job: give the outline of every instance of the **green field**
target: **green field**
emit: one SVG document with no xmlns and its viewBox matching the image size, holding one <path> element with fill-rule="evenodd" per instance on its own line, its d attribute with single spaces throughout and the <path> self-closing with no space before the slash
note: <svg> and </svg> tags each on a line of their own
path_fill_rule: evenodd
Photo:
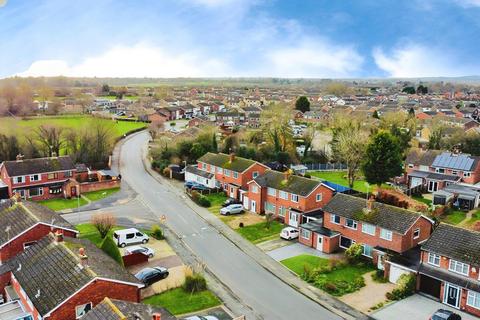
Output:
<svg viewBox="0 0 480 320">
<path fill-rule="evenodd" d="M 347 187 L 350 187 L 346 178 L 348 172 L 344 171 L 312 171 L 307 173 L 311 174 L 310 175 L 321 179 L 329 181 L 333 183 Z M 364 193 L 371 192 L 376 189 L 376 185 L 371 185 L 367 190 L 367 186 L 365 184 L 365 180 L 357 179 L 354 183 L 353 189 L 360 192 Z M 390 188 L 388 185 L 384 184 L 383 183 L 382 188 Z"/>
<path fill-rule="evenodd" d="M 26 133 L 30 133 L 41 125 L 52 125 L 65 128 L 65 129 L 70 128 L 77 130 L 89 128 L 95 121 L 99 121 L 105 123 L 110 126 L 115 136 L 119 137 L 129 132 L 146 126 L 146 124 L 141 122 L 114 121 L 109 119 L 94 118 L 90 116 L 60 116 L 56 117 L 44 116 L 32 118 L 24 120 L 9 118 L 0 118 L 0 133 L 9 134 L 15 133 L 19 135 Z"/>
<path fill-rule="evenodd" d="M 221 301 L 211 292 L 207 290 L 192 294 L 184 291 L 183 288 L 177 288 L 149 297 L 141 302 L 159 307 L 163 307 L 175 315 L 190 313 L 214 307 L 220 305 Z"/>
</svg>

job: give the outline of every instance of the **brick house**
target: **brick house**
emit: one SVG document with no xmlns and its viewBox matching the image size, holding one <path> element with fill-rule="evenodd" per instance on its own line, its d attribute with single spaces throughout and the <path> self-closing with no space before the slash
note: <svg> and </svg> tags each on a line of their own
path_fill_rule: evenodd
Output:
<svg viewBox="0 0 480 320">
<path fill-rule="evenodd" d="M 258 176 L 264 173 L 268 168 L 268 167 L 256 161 L 236 156 L 233 153 L 229 155 L 221 153 L 216 154 L 209 152 L 197 160 L 198 169 L 202 171 L 214 174 L 215 186 L 224 190 L 228 196 L 243 201 L 243 195 L 246 191 L 247 183 Z"/>
<path fill-rule="evenodd" d="M 421 262 L 417 279 L 417 290 L 434 298 L 451 307 L 468 312 L 480 318 L 480 284 L 479 280 L 480 276 L 480 233 L 441 223 L 433 232 L 430 238 L 421 247 Z"/>
<path fill-rule="evenodd" d="M 283 173 L 272 170 L 268 170 L 248 183 L 248 192 L 243 199 L 243 204 L 246 209 L 256 213 L 272 213 L 277 217 L 283 220 L 285 224 L 295 227 L 299 226 L 309 214 L 316 216 L 318 212 L 333 196 L 334 190 L 319 181 L 291 174 L 290 170 Z"/>
<path fill-rule="evenodd" d="M 76 168 L 70 156 L 64 156 L 44 158 L 27 159 L 23 159 L 23 156 L 19 155 L 16 161 L 4 161 L 0 166 L 0 178 L 8 187 L 8 193 L 11 198 L 14 193 L 18 193 L 23 199 L 27 199 L 42 200 L 57 197 L 68 197 L 77 196 L 79 189 L 78 183 L 75 179 L 76 172 Z"/>
<path fill-rule="evenodd" d="M 0 265 L 24 251 L 28 247 L 36 243 L 42 238 L 52 232 L 61 231 L 65 236 L 72 237 L 76 237 L 78 233 L 73 226 L 58 214 L 51 210 L 43 206 L 30 202 L 22 202 L 16 203 L 12 200 L 8 200 L 0 205 L 0 225 L 2 229 L 0 233 Z"/>
<path fill-rule="evenodd" d="M 140 290 L 144 285 L 111 258 L 89 241 L 74 238 L 60 237 L 49 234 L 33 245 L 27 248 L 24 252 L 0 267 L 0 291 L 6 298 L 7 302 L 18 300 L 22 305 L 23 309 L 35 320 L 45 319 L 52 320 L 74 320 L 80 318 L 107 297 L 124 301 L 139 302 L 140 298 Z"/>
<path fill-rule="evenodd" d="M 372 259 L 379 269 L 384 270 L 388 276 L 390 266 L 386 266 L 385 262 L 389 256 L 400 255 L 417 246 L 429 238 L 434 222 L 420 214 L 404 209 L 376 202 L 372 199 L 367 200 L 338 192 L 324 208 L 323 225 L 316 221 L 307 225 L 301 225 L 299 241 L 316 249 L 328 253 L 334 252 L 340 248 L 345 249 L 355 242 L 363 245 L 363 255 Z"/>
</svg>

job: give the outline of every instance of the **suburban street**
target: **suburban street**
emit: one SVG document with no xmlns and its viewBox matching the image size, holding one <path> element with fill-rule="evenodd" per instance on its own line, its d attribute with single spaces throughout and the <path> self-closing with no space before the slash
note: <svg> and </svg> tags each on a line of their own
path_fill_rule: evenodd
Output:
<svg viewBox="0 0 480 320">
<path fill-rule="evenodd" d="M 140 201 L 144 206 L 133 206 L 134 210 L 144 210 L 147 206 L 154 216 L 141 212 L 129 212 L 130 219 L 134 219 L 137 214 L 143 219 L 149 216 L 154 219 L 165 215 L 167 225 L 182 238 L 185 243 L 222 282 L 227 285 L 242 302 L 252 308 L 260 319 L 290 320 L 295 319 L 340 319 L 340 318 L 302 295 L 271 274 L 214 229 L 186 204 L 185 200 L 166 184 L 159 183 L 145 171 L 142 161 L 142 156 L 146 150 L 149 137 L 147 133 L 143 133 L 132 136 L 125 141 L 121 150 L 120 169 L 123 178 L 133 190 L 139 194 L 136 201 Z"/>
</svg>

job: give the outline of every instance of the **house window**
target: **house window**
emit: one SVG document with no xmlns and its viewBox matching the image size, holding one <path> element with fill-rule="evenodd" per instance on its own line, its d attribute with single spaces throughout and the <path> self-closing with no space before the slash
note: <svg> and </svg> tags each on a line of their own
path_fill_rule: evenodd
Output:
<svg viewBox="0 0 480 320">
<path fill-rule="evenodd" d="M 299 199 L 299 196 L 295 194 L 291 194 L 291 201 L 298 203 Z"/>
<path fill-rule="evenodd" d="M 477 309 L 480 309 L 480 293 L 472 291 L 469 290 L 468 293 L 467 301 L 467 305 L 473 307 Z"/>
<path fill-rule="evenodd" d="M 301 229 L 301 237 L 304 239 L 308 239 L 306 240 L 310 239 L 311 233 L 309 230 Z"/>
<path fill-rule="evenodd" d="M 333 214 L 331 214 L 330 217 L 330 221 L 335 224 L 340 224 L 340 216 Z"/>
<path fill-rule="evenodd" d="M 29 196 L 31 197 L 42 196 L 43 194 L 43 188 L 33 188 L 29 190 Z"/>
<path fill-rule="evenodd" d="M 258 171 L 254 171 L 252 174 L 253 179 L 256 179 L 254 178 L 258 177 L 259 173 Z"/>
<path fill-rule="evenodd" d="M 18 176 L 13 178 L 14 184 L 20 184 L 25 182 L 25 177 L 23 176 Z"/>
<path fill-rule="evenodd" d="M 276 212 L 275 208 L 276 209 L 275 205 L 271 204 L 273 203 L 265 202 L 265 211 L 271 212 L 275 213 Z"/>
<path fill-rule="evenodd" d="M 435 171 L 437 173 L 443 173 L 441 174 L 445 173 L 445 169 L 443 168 L 436 168 Z"/>
<path fill-rule="evenodd" d="M 428 263 L 435 266 L 440 266 L 440 255 L 438 255 L 433 253 L 429 253 L 428 256 Z"/>
<path fill-rule="evenodd" d="M 363 246 L 363 255 L 364 255 L 371 258 L 373 257 L 372 251 L 373 253 L 373 247 L 365 244 Z"/>
<path fill-rule="evenodd" d="M 58 173 L 49 173 L 47 177 L 49 180 L 56 179 L 58 178 Z"/>
<path fill-rule="evenodd" d="M 414 164 L 408 164 L 409 169 L 410 168 L 414 168 Z"/>
<path fill-rule="evenodd" d="M 471 176 L 471 172 L 463 172 L 463 176 L 466 177 L 470 177 Z"/>
<path fill-rule="evenodd" d="M 450 259 L 449 268 L 449 270 L 460 274 L 467 275 L 468 277 L 469 271 L 469 265 L 465 263 L 460 262 L 452 259 Z"/>
<path fill-rule="evenodd" d="M 66 177 L 72 177 L 72 171 L 66 171 L 64 175 Z"/>
<path fill-rule="evenodd" d="M 23 244 L 23 248 L 26 249 L 31 246 L 37 243 L 37 241 L 29 241 L 31 242 L 26 242 Z"/>
<path fill-rule="evenodd" d="M 375 236 L 376 227 L 373 225 L 362 222 L 362 232 L 371 235 Z"/>
<path fill-rule="evenodd" d="M 217 167 L 217 173 L 223 174 L 221 173 L 223 173 L 223 169 L 219 167 Z"/>
<path fill-rule="evenodd" d="M 210 166 L 210 171 L 211 173 L 215 173 L 215 166 L 210 165 L 212 166 Z"/>
<path fill-rule="evenodd" d="M 279 191 L 279 198 L 286 200 L 288 200 L 288 192 L 283 191 Z"/>
<path fill-rule="evenodd" d="M 457 175 L 458 173 L 458 171 L 454 170 L 452 170 L 452 175 Z"/>
<path fill-rule="evenodd" d="M 340 237 L 340 242 L 339 246 L 342 248 L 347 249 L 354 243 L 355 243 L 354 241 L 348 238 L 341 236 Z"/>
<path fill-rule="evenodd" d="M 267 188 L 267 194 L 270 196 L 276 196 L 276 189 L 272 188 L 268 187 L 270 188 Z"/>
<path fill-rule="evenodd" d="M 225 169 L 224 172 L 225 176 L 230 177 L 230 170 Z"/>
<path fill-rule="evenodd" d="M 420 228 L 418 228 L 414 230 L 413 235 L 413 239 L 418 239 L 420 236 Z"/>
<path fill-rule="evenodd" d="M 346 219 L 345 224 L 346 227 L 353 229 L 357 229 L 357 222 L 355 220 L 351 219 Z"/>
<path fill-rule="evenodd" d="M 258 186 L 254 185 L 252 185 L 251 188 L 252 193 L 253 193 L 257 194 L 258 192 Z"/>
<path fill-rule="evenodd" d="M 40 181 L 40 175 L 38 174 L 34 174 L 36 175 L 30 175 L 30 182 Z"/>
<path fill-rule="evenodd" d="M 392 241 L 392 232 L 390 230 L 382 229 L 380 231 L 380 238 L 390 241 Z"/>
<path fill-rule="evenodd" d="M 202 163 L 202 169 L 205 170 L 207 169 L 207 165 L 204 163 Z"/>
<path fill-rule="evenodd" d="M 82 317 L 92 309 L 92 302 L 83 305 L 77 306 L 76 307 L 75 309 L 76 313 L 76 319 L 78 319 Z"/>
<path fill-rule="evenodd" d="M 322 200 L 322 194 L 320 193 L 318 194 L 316 194 L 316 202 L 321 202 Z"/>
<path fill-rule="evenodd" d="M 285 217 L 286 213 L 286 207 L 282 206 L 279 206 L 279 208 L 278 215 L 282 217 Z"/>
<path fill-rule="evenodd" d="M 235 179 L 238 178 L 238 172 L 233 172 L 233 176 Z"/>
</svg>

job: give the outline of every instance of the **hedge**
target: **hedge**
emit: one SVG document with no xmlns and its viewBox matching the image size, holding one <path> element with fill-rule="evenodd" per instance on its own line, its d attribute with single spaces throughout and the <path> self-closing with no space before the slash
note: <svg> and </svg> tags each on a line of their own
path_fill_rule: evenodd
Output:
<svg viewBox="0 0 480 320">
<path fill-rule="evenodd" d="M 103 251 L 111 257 L 121 265 L 124 266 L 123 260 L 120 252 L 117 246 L 113 240 L 110 236 L 106 236 L 103 240 L 100 247 Z"/>
</svg>

